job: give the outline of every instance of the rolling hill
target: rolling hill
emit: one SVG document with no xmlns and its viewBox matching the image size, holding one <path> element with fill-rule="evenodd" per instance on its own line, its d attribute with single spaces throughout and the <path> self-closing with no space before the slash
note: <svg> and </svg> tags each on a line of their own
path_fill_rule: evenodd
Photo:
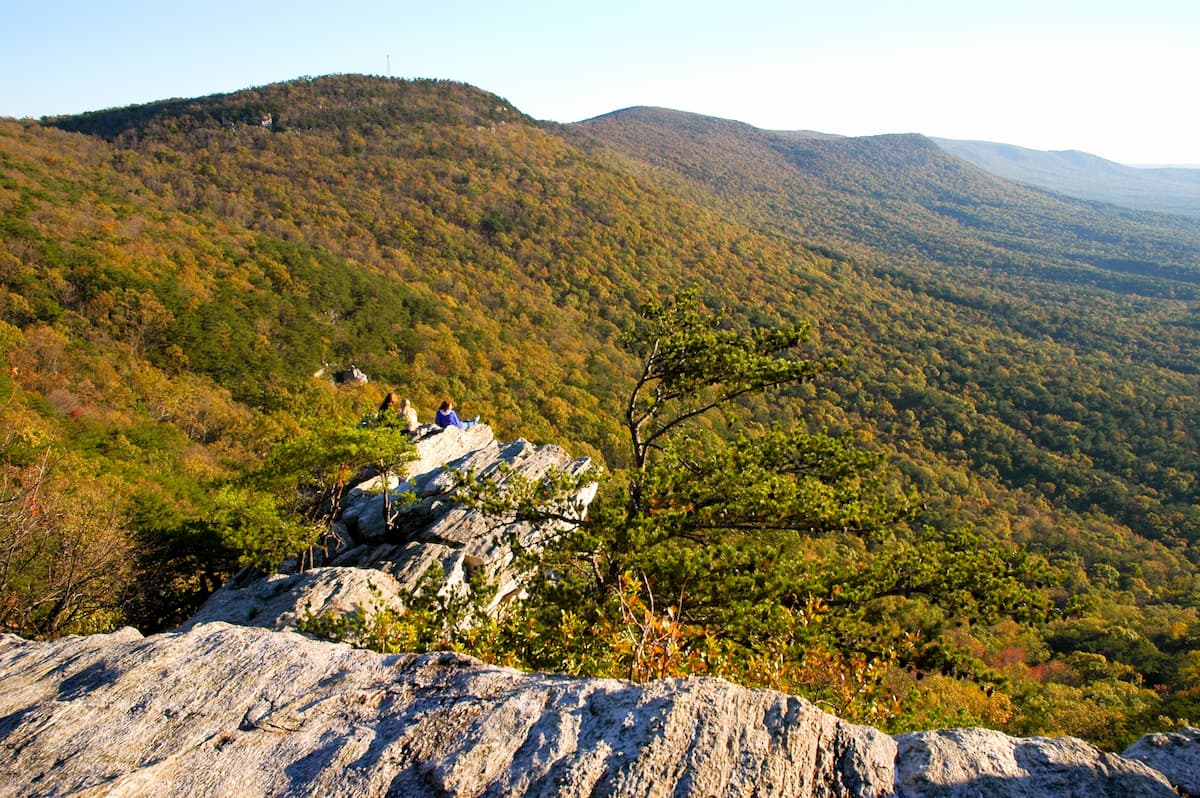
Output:
<svg viewBox="0 0 1200 798">
<path fill-rule="evenodd" d="M 942 148 L 1000 177 L 1037 186 L 1071 196 L 1143 210 L 1184 215 L 1195 218 L 1200 215 L 1200 169 L 1177 167 L 1133 167 L 1119 164 L 1079 151 L 1044 152 L 1003 144 L 937 138 L 933 140 Z"/>
</svg>

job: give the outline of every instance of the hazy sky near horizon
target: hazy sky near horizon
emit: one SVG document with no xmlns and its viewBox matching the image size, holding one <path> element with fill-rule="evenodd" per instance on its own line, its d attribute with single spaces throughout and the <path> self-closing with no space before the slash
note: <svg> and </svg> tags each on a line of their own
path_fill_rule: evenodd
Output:
<svg viewBox="0 0 1200 798">
<path fill-rule="evenodd" d="M 1002 142 L 1039 150 L 1079 149 L 1123 164 L 1200 164 L 1200 110 L 1194 86 L 1200 71 L 1200 4 L 1192 0 L 1012 0 L 984 4 L 961 0 L 822 0 L 746 0 L 742 2 L 613 0 L 607 3 L 529 2 L 377 2 L 317 3 L 310 0 L 214 0 L 189 5 L 142 0 L 3 0 L 0 12 L 0 116 L 39 117 L 225 92 L 305 76 L 352 73 L 458 80 L 498 94 L 535 118 L 569 123 L 634 105 L 652 105 L 737 120 L 762 128 L 853 135 L 914 132 L 932 136 Z"/>
</svg>

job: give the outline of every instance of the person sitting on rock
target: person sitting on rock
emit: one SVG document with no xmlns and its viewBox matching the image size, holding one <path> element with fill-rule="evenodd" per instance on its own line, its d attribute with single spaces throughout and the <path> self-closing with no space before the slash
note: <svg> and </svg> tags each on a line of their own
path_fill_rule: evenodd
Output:
<svg viewBox="0 0 1200 798">
<path fill-rule="evenodd" d="M 396 406 L 399 399 L 398 395 L 394 392 L 389 392 L 384 398 L 377 412 L 381 414 Z"/>
<path fill-rule="evenodd" d="M 400 401 L 397 411 L 399 417 L 405 425 L 406 431 L 411 434 L 417 432 L 420 425 L 415 408 L 407 397 Z"/>
<path fill-rule="evenodd" d="M 462 421 L 454 410 L 452 401 L 447 399 L 440 406 L 435 417 L 435 423 L 439 426 L 445 428 L 453 426 L 462 429 L 468 429 L 479 422 L 479 415 L 470 421 Z"/>
<path fill-rule="evenodd" d="M 360 428 L 376 427 L 385 422 L 390 411 L 395 408 L 399 399 L 398 395 L 394 392 L 389 392 L 384 398 L 375 414 L 366 416 L 356 424 Z"/>
</svg>

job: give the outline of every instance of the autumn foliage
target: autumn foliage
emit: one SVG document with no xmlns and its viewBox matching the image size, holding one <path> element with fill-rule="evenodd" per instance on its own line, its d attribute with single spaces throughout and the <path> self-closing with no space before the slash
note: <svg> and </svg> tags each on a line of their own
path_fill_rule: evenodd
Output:
<svg viewBox="0 0 1200 798">
<path fill-rule="evenodd" d="M 133 623 L 150 632 L 176 624 L 255 549 L 214 498 L 237 489 L 292 519 L 284 487 L 260 467 L 319 420 L 354 423 L 397 388 L 428 416 L 445 395 L 489 419 L 500 437 L 556 441 L 617 471 L 640 468 L 626 410 L 645 353 L 622 344 L 644 304 L 694 290 L 730 331 L 809 330 L 803 359 L 836 364 L 754 403 L 741 396 L 724 411 L 703 413 L 645 474 L 637 504 L 662 526 L 625 525 L 629 556 L 601 570 L 608 603 L 603 617 L 561 616 L 554 623 L 578 636 L 628 641 L 604 655 L 614 676 L 694 669 L 804 691 L 845 712 L 909 727 L 961 721 L 1023 731 L 1074 732 L 1113 746 L 1139 731 L 1198 716 L 1200 412 L 1197 372 L 1200 235 L 1184 220 L 1072 201 L 990 178 L 914 136 L 820 139 L 643 108 L 572 126 L 538 124 L 497 96 L 452 82 L 333 76 L 41 122 L 0 120 L 0 433 L 0 512 L 6 531 L 0 600 L 5 630 L 40 637 Z M 789 526 L 699 560 L 683 542 L 716 524 L 716 501 L 736 489 L 767 511 L 779 499 L 827 510 L 804 536 Z M 805 440 L 805 458 L 849 457 L 854 473 L 827 485 L 736 481 L 787 465 L 782 441 Z M 312 374 L 355 363 L 373 378 L 366 387 L 336 387 Z M 733 585 L 770 598 L 778 612 L 726 600 Z M 728 649 L 740 624 L 750 631 L 736 667 Z M 638 562 L 638 544 L 663 545 L 658 563 Z M 299 539 L 287 534 L 257 553 L 279 555 Z M 567 670 L 600 661 L 591 655 L 558 659 Z M 714 478 L 683 480 L 670 475 L 695 466 Z M 607 505 L 619 519 L 629 495 Z"/>
</svg>

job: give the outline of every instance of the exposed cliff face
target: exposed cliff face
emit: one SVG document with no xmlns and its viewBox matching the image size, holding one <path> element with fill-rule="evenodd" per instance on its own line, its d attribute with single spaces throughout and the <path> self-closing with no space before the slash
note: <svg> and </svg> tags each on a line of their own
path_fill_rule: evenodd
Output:
<svg viewBox="0 0 1200 798">
<path fill-rule="evenodd" d="M 400 601 L 430 564 L 442 567 L 446 589 L 464 589 L 463 572 L 482 568 L 499 587 L 494 602 L 510 598 L 520 589 L 506 537 L 534 547 L 549 531 L 521 525 L 500 527 L 445 500 L 453 484 L 442 463 L 497 477 L 501 463 L 535 479 L 550 469 L 585 468 L 556 447 L 495 443 L 486 427 L 428 438 L 405 481 L 388 489 L 419 497 L 392 525 L 383 523 L 382 496 L 365 485 L 354 493 L 328 563 L 311 571 L 237 580 L 215 595 L 197 618 L 174 633 L 144 638 L 134 630 L 40 643 L 0 636 L 0 795 L 178 796 L 527 796 L 973 796 L 1172 796 L 1195 793 L 1200 733 L 1150 736 L 1119 757 L 1070 738 L 1021 740 L 988 730 L 962 729 L 890 737 L 876 729 L 846 723 L 797 697 L 739 687 L 718 679 L 667 680 L 646 684 L 521 673 L 452 654 L 383 655 L 310 639 L 290 631 L 303 613 Z"/>
<path fill-rule="evenodd" d="M 422 437 L 417 443 L 418 459 L 407 466 L 404 480 L 385 484 L 377 477 L 358 484 L 349 492 L 330 552 L 317 560 L 322 566 L 299 573 L 280 573 L 263 578 L 241 574 L 216 593 L 184 628 L 216 620 L 280 630 L 294 628 L 303 615 L 386 606 L 401 608 L 403 595 L 414 590 L 431 567 L 445 575 L 442 590 L 468 593 L 467 574 L 479 572 L 492 593 L 484 598 L 490 610 L 518 596 L 522 581 L 514 566 L 514 545 L 535 552 L 555 528 L 522 523 L 503 523 L 450 501 L 455 485 L 454 472 L 471 472 L 479 479 L 504 479 L 508 473 L 536 481 L 551 471 L 582 472 L 590 466 L 586 458 L 574 459 L 558 446 L 532 444 L 523 440 L 499 444 L 486 424 L 464 430 L 452 428 Z M 385 491 L 397 502 L 402 494 L 412 494 L 415 501 L 400 508 L 391 523 L 385 520 Z M 594 484 L 575 497 L 574 513 L 582 515 L 595 493 Z"/>
</svg>

